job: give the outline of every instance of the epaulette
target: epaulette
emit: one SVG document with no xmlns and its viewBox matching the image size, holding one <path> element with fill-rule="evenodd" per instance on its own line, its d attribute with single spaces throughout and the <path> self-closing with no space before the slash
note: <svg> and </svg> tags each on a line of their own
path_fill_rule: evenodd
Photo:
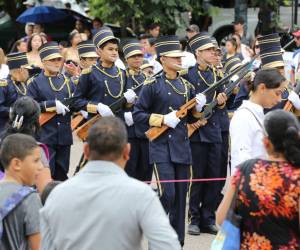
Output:
<svg viewBox="0 0 300 250">
<path fill-rule="evenodd" d="M 189 88 L 195 90 L 195 87 L 187 80 L 181 77 L 182 82 Z"/>
<path fill-rule="evenodd" d="M 217 75 L 219 78 L 223 78 L 224 76 L 224 74 L 221 70 L 217 69 L 216 70 Z"/>
<path fill-rule="evenodd" d="M 0 87 L 4 87 L 8 85 L 8 81 L 5 79 L 0 79 Z"/>
<path fill-rule="evenodd" d="M 33 79 L 38 75 L 40 74 L 36 74 L 32 76 L 26 81 L 26 83 L 27 87 L 31 82 L 32 84 Z"/>
<path fill-rule="evenodd" d="M 155 78 L 151 77 L 152 78 L 148 78 L 144 81 L 144 85 L 146 85 L 154 83 L 156 80 Z"/>
<path fill-rule="evenodd" d="M 87 74 L 91 73 L 92 69 L 92 67 L 88 67 L 90 68 L 86 68 L 81 71 L 81 74 Z"/>
<path fill-rule="evenodd" d="M 188 74 L 189 68 L 185 68 L 187 69 L 183 69 L 179 71 L 179 75 L 182 76 Z"/>
</svg>

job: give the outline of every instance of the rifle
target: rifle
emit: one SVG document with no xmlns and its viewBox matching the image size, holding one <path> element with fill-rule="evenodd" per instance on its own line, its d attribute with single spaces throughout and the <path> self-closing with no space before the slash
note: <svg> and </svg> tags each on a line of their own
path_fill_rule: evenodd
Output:
<svg viewBox="0 0 300 250">
<path fill-rule="evenodd" d="M 234 89 L 244 77 L 248 74 L 249 70 L 250 69 L 246 69 L 239 73 L 237 79 L 230 80 L 229 85 L 228 83 L 227 87 L 224 91 L 227 97 L 231 95 Z M 218 104 L 217 100 L 215 98 L 213 101 L 206 106 L 201 114 L 201 119 L 200 117 L 199 121 L 209 119 L 213 112 L 213 110 Z M 191 124 L 187 124 L 188 131 L 188 135 L 189 137 L 199 128 L 197 127 L 196 127 Z"/>
<path fill-rule="evenodd" d="M 40 114 L 39 118 L 39 122 L 40 126 L 43 126 L 44 125 L 57 115 L 57 113 L 55 112 L 44 112 Z M 66 98 L 61 102 L 68 107 L 69 106 L 70 106 L 74 99 L 74 97 L 69 97 L 71 98 Z"/>
<path fill-rule="evenodd" d="M 92 125 L 96 123 L 101 117 L 101 115 L 99 114 L 97 114 L 94 116 L 86 122 L 81 126 L 76 129 L 75 132 L 79 138 L 83 140 L 84 141 L 87 137 L 89 129 L 93 126 Z M 123 95 L 121 98 L 117 100 L 109 106 L 113 113 L 115 113 L 119 111 L 126 103 L 126 99 Z M 141 83 L 131 90 L 137 90 L 141 87 L 143 86 L 144 82 Z M 162 72 L 162 70 L 160 71 L 151 77 L 154 77 L 158 75 Z"/>
<path fill-rule="evenodd" d="M 212 91 L 213 91 L 224 84 L 233 77 L 236 73 L 246 69 L 247 68 L 252 64 L 254 59 L 251 60 L 251 61 L 235 69 L 223 78 L 217 82 L 213 84 L 208 88 L 204 91 L 203 90 L 202 94 L 206 94 L 211 92 Z M 149 130 L 145 132 L 147 138 L 151 141 L 155 140 L 157 138 L 162 134 L 170 128 L 166 125 L 162 125 L 161 127 L 153 127 L 149 129 Z M 180 108 L 176 113 L 177 118 L 183 118 L 187 115 L 188 111 L 189 110 L 195 107 L 197 103 L 195 98 L 193 98 L 182 106 Z"/>
<path fill-rule="evenodd" d="M 71 128 L 73 132 L 80 124 L 85 118 L 82 116 L 82 113 L 81 115 L 79 111 L 78 114 L 77 112 L 75 116 L 71 121 Z"/>
<path fill-rule="evenodd" d="M 293 104 L 288 100 L 285 105 L 283 109 L 283 110 L 287 111 L 291 111 L 293 107 Z M 296 87 L 294 88 L 294 92 L 298 94 L 300 93 L 300 81 L 297 81 Z"/>
</svg>

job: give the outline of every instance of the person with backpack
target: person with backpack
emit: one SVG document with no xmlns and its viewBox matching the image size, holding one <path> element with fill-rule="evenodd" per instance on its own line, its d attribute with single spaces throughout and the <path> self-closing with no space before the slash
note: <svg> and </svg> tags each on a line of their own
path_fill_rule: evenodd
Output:
<svg viewBox="0 0 300 250">
<path fill-rule="evenodd" d="M 36 177 L 42 168 L 40 148 L 37 142 L 32 136 L 18 133 L 7 136 L 2 142 L 0 153 L 1 161 L 5 171 L 5 176 L 0 182 L 0 216 L 1 220 L 0 225 L 0 250 L 6 250 L 17 249 L 21 250 L 25 249 L 38 250 L 40 246 L 39 210 L 42 207 L 40 199 L 36 191 L 31 186 L 35 184 Z"/>
</svg>

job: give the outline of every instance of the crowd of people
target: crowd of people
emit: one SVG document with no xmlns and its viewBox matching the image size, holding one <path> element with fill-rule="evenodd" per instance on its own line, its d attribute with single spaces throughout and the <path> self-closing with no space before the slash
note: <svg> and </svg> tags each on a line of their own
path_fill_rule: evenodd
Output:
<svg viewBox="0 0 300 250">
<path fill-rule="evenodd" d="M 18 51 L 6 54 L 0 49 L 0 126 L 1 134 L 0 159 L 1 163 L 0 200 L 1 216 L 0 249 L 97 249 L 100 245 L 104 249 L 140 249 L 143 234 L 149 242 L 149 249 L 182 249 L 185 241 L 186 202 L 188 198 L 188 234 L 197 236 L 202 233 L 217 234 L 235 198 L 237 202 L 235 209 L 242 217 L 240 249 L 300 249 L 300 158 L 300 125 L 293 112 L 300 108 L 299 94 L 295 91 L 298 67 L 294 66 L 290 83 L 286 81 L 279 34 L 258 35 L 253 41 L 244 32 L 244 22 L 241 18 L 234 22 L 234 33 L 227 39 L 225 47 L 220 47 L 217 41 L 206 32 L 200 32 L 199 27 L 193 24 L 186 28 L 188 41 L 173 35 L 160 35 L 159 23 L 149 26 L 149 34 L 143 34 L 139 38 L 122 41 L 96 17 L 91 32 L 78 20 L 69 35 L 69 47 L 63 42 L 51 41 L 39 24 L 26 24 L 26 36 L 17 42 L 16 47 Z M 78 172 L 74 177 L 68 178 L 74 131 L 85 142 Z M 151 182 L 153 175 L 157 181 L 157 192 L 144 182 Z M 223 198 L 225 180 L 229 174 L 232 178 Z M 295 42 L 299 45 L 300 33 L 295 32 Z M 198 182 L 193 180 L 217 179 L 220 181 Z M 296 50 L 294 58 L 300 58 Z"/>
</svg>

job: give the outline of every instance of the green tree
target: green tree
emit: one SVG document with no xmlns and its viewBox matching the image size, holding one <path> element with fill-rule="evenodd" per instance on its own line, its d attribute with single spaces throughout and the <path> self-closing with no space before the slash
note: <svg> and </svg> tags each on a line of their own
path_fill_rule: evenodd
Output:
<svg viewBox="0 0 300 250">
<path fill-rule="evenodd" d="M 166 33 L 174 32 L 178 26 L 178 19 L 180 19 L 180 13 L 192 10 L 192 7 L 197 7 L 191 5 L 189 0 L 116 0 L 89 0 L 90 8 L 93 15 L 101 17 L 106 22 L 119 23 L 122 28 L 127 26 L 132 27 L 136 32 L 140 32 L 151 23 L 156 22 L 161 24 L 162 31 Z"/>
</svg>

